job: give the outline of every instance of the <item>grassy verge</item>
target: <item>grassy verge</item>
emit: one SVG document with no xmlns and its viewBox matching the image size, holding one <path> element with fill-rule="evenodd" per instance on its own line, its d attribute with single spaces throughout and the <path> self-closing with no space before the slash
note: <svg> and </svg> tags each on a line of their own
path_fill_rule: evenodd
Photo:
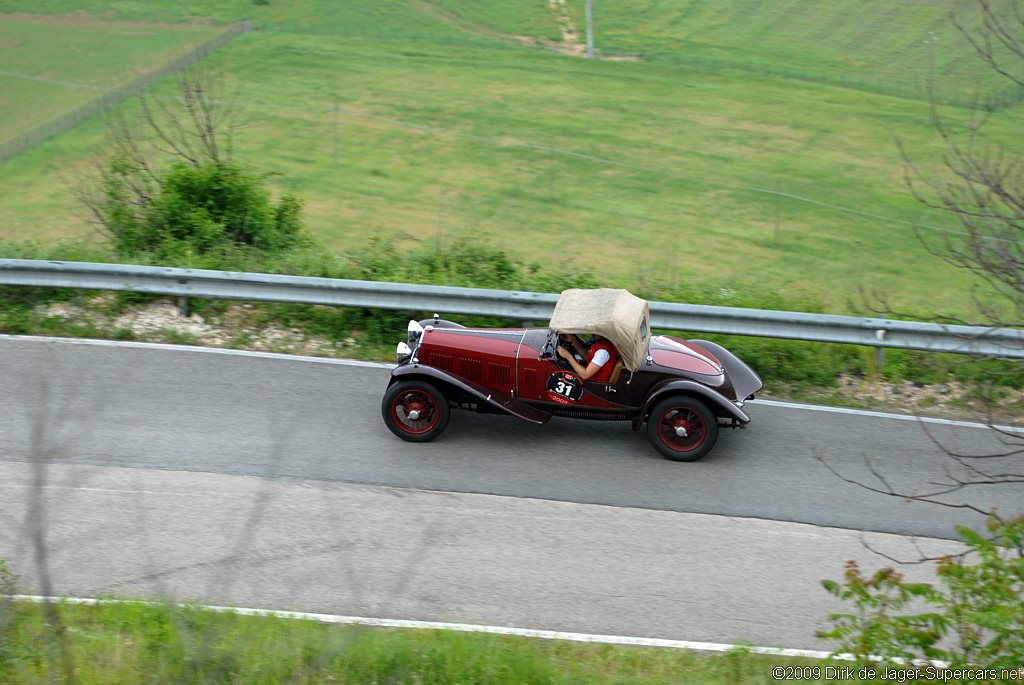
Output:
<svg viewBox="0 0 1024 685">
<path fill-rule="evenodd" d="M 40 604 L 16 602 L 9 607 L 10 620 L 0 638 L 0 680 L 6 683 L 33 683 L 59 680 L 70 663 L 78 683 L 207 682 L 258 683 L 498 683 L 537 684 L 686 683 L 705 685 L 776 682 L 771 673 L 776 668 L 806 669 L 807 682 L 838 682 L 825 677 L 831 669 L 850 668 L 851 663 L 755 654 L 741 648 L 722 654 L 703 654 L 682 650 L 549 641 L 522 637 L 430 630 L 380 629 L 320 624 L 312 621 L 214 612 L 196 607 L 140 603 L 108 603 L 95 606 L 60 604 L 55 606 L 63 628 L 58 632 Z M 842 682 L 877 682 L 846 678 Z"/>
</svg>

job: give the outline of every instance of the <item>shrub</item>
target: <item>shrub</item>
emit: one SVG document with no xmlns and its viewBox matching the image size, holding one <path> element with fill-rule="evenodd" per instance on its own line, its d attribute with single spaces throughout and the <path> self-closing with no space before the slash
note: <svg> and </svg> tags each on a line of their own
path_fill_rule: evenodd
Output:
<svg viewBox="0 0 1024 685">
<path fill-rule="evenodd" d="M 937 561 L 936 571 L 941 588 L 925 583 L 908 583 L 893 568 L 884 568 L 867 578 L 854 561 L 847 562 L 846 583 L 825 580 L 822 585 L 833 595 L 854 605 L 858 613 L 830 615 L 833 629 L 818 632 L 819 637 L 839 640 L 836 654 L 849 651 L 859 660 L 892 663 L 922 659 L 947 662 L 952 669 L 965 666 L 1016 670 L 1024 661 L 1024 515 L 1006 522 L 990 517 L 988 527 L 990 536 L 986 537 L 967 527 L 957 528 L 971 550 L 965 555 L 943 557 Z M 906 611 L 917 600 L 932 610 L 912 615 Z"/>
<path fill-rule="evenodd" d="M 179 261 L 191 254 L 200 255 L 240 246 L 269 251 L 278 251 L 299 245 L 307 241 L 303 230 L 300 201 L 292 195 L 284 195 L 275 204 L 260 175 L 231 161 L 208 161 L 196 166 L 177 163 L 156 179 L 148 203 L 140 208 L 127 187 L 139 177 L 130 161 L 115 159 L 105 173 L 102 185 L 103 200 L 98 205 L 98 212 L 119 255 L 151 253 L 159 259 Z"/>
</svg>

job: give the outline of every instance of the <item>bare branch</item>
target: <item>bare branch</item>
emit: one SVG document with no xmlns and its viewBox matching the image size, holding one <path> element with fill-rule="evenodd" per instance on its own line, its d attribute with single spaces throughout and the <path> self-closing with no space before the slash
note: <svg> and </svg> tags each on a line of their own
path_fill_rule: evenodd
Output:
<svg viewBox="0 0 1024 685">
<path fill-rule="evenodd" d="M 1024 15 L 1019 5 L 1014 5 L 1013 18 L 998 16 L 990 0 L 977 0 L 982 22 L 981 28 L 973 31 L 965 27 L 954 12 L 949 13 L 952 23 L 970 43 L 976 52 L 992 69 L 1020 86 L 1024 86 L 1024 77 L 1013 73 L 1003 65 L 1003 59 L 1017 58 L 1024 61 L 1024 45 L 1015 33 L 1014 21 L 1024 28 Z M 1001 45 L 1007 54 L 1003 58 L 996 54 L 996 45 Z"/>
<path fill-rule="evenodd" d="M 959 554 L 954 555 L 948 554 L 937 556 L 929 556 L 921 547 L 916 538 L 911 541 L 918 555 L 915 559 L 902 559 L 893 556 L 881 551 L 870 544 L 862 533 L 859 537 L 861 543 L 864 548 L 881 557 L 893 563 L 904 566 L 911 565 L 918 565 L 931 562 L 935 562 L 945 559 L 959 559 L 962 563 L 969 555 L 972 550 L 967 550 Z"/>
<path fill-rule="evenodd" d="M 870 458 L 864 455 L 865 462 L 870 473 L 879 481 L 880 486 L 869 485 L 860 480 L 843 475 L 819 454 L 815 458 L 824 465 L 831 473 L 844 482 L 855 485 L 868 491 L 909 501 L 923 502 L 956 509 L 963 509 L 975 512 L 985 516 L 993 515 L 992 511 L 977 506 L 968 502 L 953 503 L 940 500 L 935 498 L 941 495 L 950 494 L 963 489 L 964 485 L 954 484 L 939 490 L 923 494 L 904 492 L 892 486 L 876 468 Z"/>
</svg>

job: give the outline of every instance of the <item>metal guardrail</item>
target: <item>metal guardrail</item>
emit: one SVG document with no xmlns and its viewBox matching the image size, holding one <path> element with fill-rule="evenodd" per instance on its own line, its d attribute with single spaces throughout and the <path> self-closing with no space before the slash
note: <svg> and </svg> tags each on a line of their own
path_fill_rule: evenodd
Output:
<svg viewBox="0 0 1024 685">
<path fill-rule="evenodd" d="M 0 259 L 0 285 L 7 285 L 129 291 L 177 296 L 184 312 L 188 298 L 250 300 L 492 316 L 531 321 L 548 321 L 558 298 L 557 294 L 264 274 L 93 263 Z M 873 318 L 657 302 L 649 302 L 652 328 L 692 332 L 713 333 L 859 345 L 880 348 L 897 348 L 1024 359 L 1024 330 L 949 325 Z"/>
</svg>

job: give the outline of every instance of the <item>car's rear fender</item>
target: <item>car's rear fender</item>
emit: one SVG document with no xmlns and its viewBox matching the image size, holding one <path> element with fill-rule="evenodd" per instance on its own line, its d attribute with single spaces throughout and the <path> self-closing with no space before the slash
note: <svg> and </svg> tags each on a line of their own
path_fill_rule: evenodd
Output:
<svg viewBox="0 0 1024 685">
<path fill-rule="evenodd" d="M 736 399 L 742 402 L 755 393 L 761 390 L 763 386 L 761 379 L 748 365 L 722 346 L 705 340 L 690 340 L 690 342 L 703 348 L 715 356 L 725 369 L 736 395 Z"/>
<path fill-rule="evenodd" d="M 731 401 L 714 390 L 696 382 L 688 380 L 672 380 L 661 384 L 652 389 L 645 399 L 642 409 L 632 420 L 632 430 L 639 430 L 653 405 L 662 399 L 674 395 L 678 395 L 695 397 L 705 402 L 709 408 L 716 416 L 734 420 L 745 428 L 751 419 Z"/>
<path fill-rule="evenodd" d="M 503 393 L 432 367 L 408 364 L 394 368 L 389 386 L 395 382 L 419 378 L 452 388 L 474 401 L 500 413 L 510 414 L 535 424 L 544 424 L 551 418 L 550 413 L 527 405 Z"/>
</svg>

